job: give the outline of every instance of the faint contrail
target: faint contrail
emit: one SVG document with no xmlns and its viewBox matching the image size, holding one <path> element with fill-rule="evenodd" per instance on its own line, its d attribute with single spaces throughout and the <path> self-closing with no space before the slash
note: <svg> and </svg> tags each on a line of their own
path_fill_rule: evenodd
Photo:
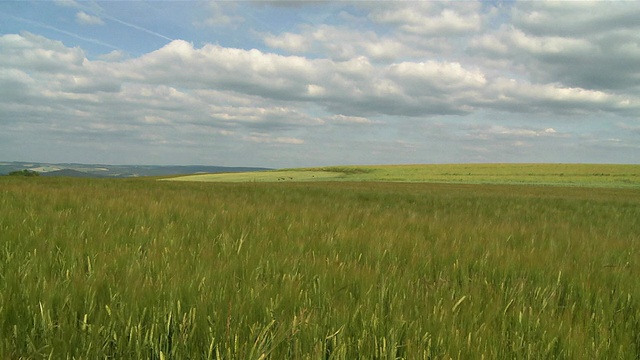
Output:
<svg viewBox="0 0 640 360">
<path fill-rule="evenodd" d="M 105 14 L 96 14 L 96 15 L 110 20 L 121 24 L 135 29 L 144 32 L 161 38 L 169 41 L 173 41 L 174 39 L 168 37 L 158 33 L 131 23 L 126 22 Z"/>
<path fill-rule="evenodd" d="M 107 14 L 103 8 L 98 4 L 94 1 L 91 1 L 86 4 L 76 3 L 76 7 L 93 15 L 113 21 L 126 26 L 146 33 L 166 40 L 171 41 L 176 40 L 166 36 L 143 27 L 121 20 Z"/>
<path fill-rule="evenodd" d="M 115 46 L 96 39 L 84 37 L 71 32 L 60 29 L 53 26 L 36 21 L 27 19 L 12 15 L 8 15 L 11 17 L 19 21 L 25 22 L 33 25 L 55 31 L 66 35 L 72 37 L 85 41 L 89 42 L 117 50 L 122 50 Z"/>
</svg>

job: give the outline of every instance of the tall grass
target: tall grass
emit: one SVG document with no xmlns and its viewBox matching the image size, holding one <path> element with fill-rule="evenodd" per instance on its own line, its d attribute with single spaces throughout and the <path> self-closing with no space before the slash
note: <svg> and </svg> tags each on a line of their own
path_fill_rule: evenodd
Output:
<svg viewBox="0 0 640 360">
<path fill-rule="evenodd" d="M 0 187 L 0 358 L 26 358 L 265 359 L 568 358 L 637 359 L 640 355 L 640 291 L 637 280 L 639 275 L 640 199 L 639 190 L 501 186 L 363 183 L 304 183 L 270 184 L 178 183 L 131 180 L 1 179 Z"/>
</svg>

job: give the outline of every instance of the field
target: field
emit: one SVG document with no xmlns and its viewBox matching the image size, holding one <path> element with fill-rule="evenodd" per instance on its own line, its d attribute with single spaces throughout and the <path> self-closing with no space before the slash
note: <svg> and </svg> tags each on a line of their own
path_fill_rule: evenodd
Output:
<svg viewBox="0 0 640 360">
<path fill-rule="evenodd" d="M 151 179 L 85 179 L 0 177 L 0 358 L 227 359 L 631 359 L 640 358 L 640 189 L 633 186 L 553 186 L 361 181 L 298 182 L 290 180 L 235 183 L 158 181 Z M 585 170 L 586 174 L 609 173 L 602 178 L 624 177 L 604 168 Z M 624 174 L 638 174 L 632 166 Z M 561 175 L 548 176 L 554 183 Z"/>
<path fill-rule="evenodd" d="M 487 184 L 523 184 L 601 187 L 633 187 L 640 188 L 640 165 L 580 164 L 447 164 L 445 165 L 394 165 L 372 166 L 338 166 L 317 168 L 289 169 L 254 172 L 214 174 L 203 174 L 178 177 L 170 180 L 183 181 L 235 182 L 340 181 L 368 181 L 416 182 Z"/>
</svg>

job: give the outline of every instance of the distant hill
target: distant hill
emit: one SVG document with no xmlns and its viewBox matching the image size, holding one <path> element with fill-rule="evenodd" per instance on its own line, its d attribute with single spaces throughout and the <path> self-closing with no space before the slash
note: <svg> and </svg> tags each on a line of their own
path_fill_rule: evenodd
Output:
<svg viewBox="0 0 640 360">
<path fill-rule="evenodd" d="M 332 181 L 381 182 L 422 182 L 441 183 L 533 185 L 626 188 L 640 188 L 640 165 L 602 164 L 510 164 L 438 164 L 392 165 L 335 166 L 316 168 L 283 169 L 270 171 L 237 173 L 231 174 L 200 174 L 175 177 L 166 180 L 175 181 L 240 182 L 306 182 Z"/>
<path fill-rule="evenodd" d="M 6 175 L 13 171 L 29 170 L 38 172 L 42 176 L 90 177 L 97 178 L 123 178 L 130 177 L 184 175 L 203 173 L 220 173 L 241 172 L 271 170 L 267 168 L 255 167 L 231 167 L 198 165 L 178 166 L 174 165 L 166 166 L 144 165 L 115 165 L 93 164 L 61 163 L 12 162 L 0 162 L 0 175 Z"/>
</svg>

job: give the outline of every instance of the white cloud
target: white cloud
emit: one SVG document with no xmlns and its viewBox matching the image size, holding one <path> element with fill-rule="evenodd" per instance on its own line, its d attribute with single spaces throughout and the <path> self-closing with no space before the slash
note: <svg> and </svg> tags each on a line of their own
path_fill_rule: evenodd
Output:
<svg viewBox="0 0 640 360">
<path fill-rule="evenodd" d="M 570 87 L 616 92 L 633 91 L 636 95 L 640 92 L 640 24 L 637 20 L 640 16 L 640 7 L 639 3 L 623 2 L 536 2 L 515 3 L 512 13 L 513 22 L 505 25 L 495 31 L 479 35 L 470 42 L 468 50 L 480 62 L 488 64 L 487 59 L 498 60 L 496 71 L 509 70 L 527 77 L 534 82 L 542 83 L 559 82 Z"/>
<path fill-rule="evenodd" d="M 161 124 L 166 125 L 171 124 L 171 121 L 165 118 L 159 116 L 151 115 L 145 115 L 142 120 L 144 123 L 151 124 Z"/>
<path fill-rule="evenodd" d="M 85 59 L 84 51 L 78 47 L 72 48 L 67 47 L 61 42 L 48 39 L 44 37 L 28 33 L 24 33 L 20 35 L 12 34 L 8 34 L 0 36 L 0 48 L 2 51 L 0 58 L 0 65 L 10 68 L 27 69 L 31 71 L 48 72 L 53 73 L 69 71 L 74 68 L 79 68 Z"/>
<path fill-rule="evenodd" d="M 32 89 L 37 85 L 34 79 L 25 72 L 18 69 L 9 69 L 0 67 L 0 103 L 4 103 L 7 106 L 15 106 L 22 103 L 30 101 L 33 94 Z"/>
<path fill-rule="evenodd" d="M 590 43 L 584 39 L 561 37 L 556 36 L 536 37 L 530 36 L 517 29 L 509 29 L 509 43 L 513 46 L 534 55 L 543 56 L 549 56 L 567 54 L 576 54 L 586 56 L 594 50 Z"/>
<path fill-rule="evenodd" d="M 202 21 L 195 21 L 194 25 L 202 27 L 211 27 L 234 26 L 244 22 L 244 18 L 239 15 L 234 15 L 233 12 L 235 11 L 236 5 L 231 2 L 223 2 L 216 0 L 210 0 L 206 2 L 207 18 Z"/>
<path fill-rule="evenodd" d="M 256 133 L 243 137 L 243 139 L 249 141 L 259 143 L 265 143 L 269 144 L 273 143 L 278 144 L 299 145 L 304 144 L 304 140 L 296 138 L 290 137 L 274 137 L 268 134 Z"/>
<path fill-rule="evenodd" d="M 556 136 L 557 132 L 552 128 L 548 128 L 536 130 L 529 128 L 513 128 L 502 126 L 492 126 L 486 129 L 485 129 L 479 133 L 481 137 L 485 138 L 490 135 L 495 136 L 495 135 L 504 136 L 518 137 L 523 138 L 531 137 L 550 136 Z"/>
<path fill-rule="evenodd" d="M 396 2 L 381 4 L 376 2 L 369 16 L 375 22 L 394 25 L 403 31 L 415 34 L 439 37 L 467 34 L 481 30 L 482 22 L 479 12 L 480 3 L 475 1 L 455 2 Z"/>
<path fill-rule="evenodd" d="M 297 110 L 291 108 L 275 106 L 263 107 L 254 104 L 254 106 L 248 107 L 226 106 L 221 106 L 213 105 L 209 106 L 209 112 L 210 118 L 215 120 L 222 124 L 235 127 L 239 126 L 243 126 L 254 129 L 259 129 L 282 130 L 299 128 L 305 126 L 313 126 L 322 124 L 322 121 L 309 116 Z"/>
<path fill-rule="evenodd" d="M 622 29 L 627 30 L 640 27 L 637 20 L 640 6 L 637 2 L 617 1 L 531 1 L 517 3 L 513 9 L 512 16 L 514 25 L 526 31 L 536 35 L 543 35 L 550 34 L 562 36 L 575 36 L 588 37 Z"/>
<path fill-rule="evenodd" d="M 98 16 L 90 15 L 82 11 L 81 11 L 76 14 L 76 20 L 79 24 L 86 25 L 104 25 L 104 21 L 99 17 Z"/>
<path fill-rule="evenodd" d="M 125 58 L 126 56 L 125 52 L 124 52 L 120 50 L 115 50 L 105 54 L 100 55 L 97 57 L 101 60 L 113 62 L 119 61 Z"/>
<path fill-rule="evenodd" d="M 477 70 L 473 71 L 465 69 L 459 63 L 453 62 L 441 62 L 430 61 L 421 63 L 406 62 L 390 65 L 389 72 L 393 77 L 398 79 L 398 83 L 405 83 L 410 82 L 415 83 L 416 88 L 431 92 L 435 88 L 441 89 L 462 88 L 478 88 L 484 86 L 487 82 L 483 73 Z"/>
<path fill-rule="evenodd" d="M 97 77 L 95 73 L 88 75 L 73 75 L 64 77 L 60 79 L 60 90 L 71 93 L 84 93 L 113 92 L 119 92 L 121 88 L 121 82 L 107 77 Z"/>
<path fill-rule="evenodd" d="M 532 84 L 528 82 L 489 77 L 477 68 L 469 69 L 460 63 L 443 61 L 403 62 L 386 65 L 370 63 L 366 57 L 354 58 L 348 61 L 314 60 L 296 56 L 285 56 L 258 51 L 227 48 L 217 45 L 208 45 L 198 48 L 185 41 L 174 41 L 160 49 L 137 58 L 105 62 L 87 60 L 81 49 L 65 47 L 62 43 L 29 34 L 0 36 L 0 65 L 27 74 L 25 70 L 36 73 L 14 78 L 22 84 L 22 94 L 36 94 L 51 101 L 78 102 L 98 108 L 98 99 L 111 109 L 112 105 L 123 109 L 142 108 L 155 109 L 160 112 L 145 115 L 168 119 L 166 112 L 183 111 L 182 117 L 193 123 L 214 122 L 207 125 L 227 129 L 238 126 L 254 129 L 289 131 L 298 127 L 318 126 L 323 120 L 307 115 L 304 109 L 310 101 L 335 116 L 329 123 L 366 123 L 369 116 L 394 116 L 427 117 L 442 114 L 468 114 L 483 108 L 522 113 L 531 112 L 566 114 L 594 111 L 624 114 L 639 114 L 640 108 L 637 99 L 595 90 L 551 84 Z M 215 89 L 214 96 L 205 94 Z M 223 104 L 234 98 L 234 103 Z"/>
<path fill-rule="evenodd" d="M 481 101 L 486 101 L 486 106 L 493 107 L 509 111 L 526 113 L 530 112 L 566 114 L 584 114 L 596 111 L 623 114 L 640 113 L 640 100 L 601 91 L 570 87 L 565 87 L 559 84 L 534 84 L 501 78 L 496 80 L 489 85 L 485 94 L 490 95 Z"/>
<path fill-rule="evenodd" d="M 303 26 L 299 33 L 286 32 L 278 35 L 268 34 L 263 34 L 263 40 L 270 48 L 282 50 L 292 54 L 321 54 L 335 61 L 349 61 L 359 57 L 364 57 L 381 62 L 391 62 L 396 60 L 401 56 L 405 58 L 417 58 L 426 56 L 428 53 L 427 49 L 433 46 L 433 42 L 413 37 L 393 36 L 381 36 L 373 31 L 354 30 L 346 26 L 325 25 L 315 26 Z"/>
<path fill-rule="evenodd" d="M 370 120 L 369 118 L 356 116 L 346 116 L 341 114 L 337 114 L 326 118 L 327 122 L 340 125 L 368 125 L 375 124 L 375 121 Z"/>
<path fill-rule="evenodd" d="M 307 95 L 310 97 L 322 97 L 327 94 L 327 89 L 322 86 L 317 85 L 313 84 L 309 84 L 307 87 Z"/>
<path fill-rule="evenodd" d="M 69 7 L 78 7 L 78 5 L 77 1 L 73 0 L 54 0 L 54 3 L 58 5 L 58 6 Z"/>
<path fill-rule="evenodd" d="M 270 34 L 264 35 L 264 41 L 266 45 L 272 48 L 277 49 L 281 49 L 291 53 L 303 53 L 309 50 L 310 43 L 309 45 L 310 39 L 306 36 L 301 34 L 289 33 L 285 33 L 277 36 Z"/>
</svg>

